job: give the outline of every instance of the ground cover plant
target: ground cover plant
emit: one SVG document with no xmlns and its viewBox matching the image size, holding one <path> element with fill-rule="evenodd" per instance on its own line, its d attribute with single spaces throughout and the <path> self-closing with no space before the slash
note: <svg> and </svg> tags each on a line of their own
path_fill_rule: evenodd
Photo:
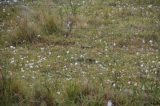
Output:
<svg viewBox="0 0 160 106">
<path fill-rule="evenodd" d="M 81 1 L 77 0 L 44 0 L 34 1 L 30 0 L 22 1 L 15 0 L 6 2 L 5 0 L 0 2 L 0 106 L 160 106 L 160 23 L 160 0 L 154 0 L 85 0 Z"/>
</svg>

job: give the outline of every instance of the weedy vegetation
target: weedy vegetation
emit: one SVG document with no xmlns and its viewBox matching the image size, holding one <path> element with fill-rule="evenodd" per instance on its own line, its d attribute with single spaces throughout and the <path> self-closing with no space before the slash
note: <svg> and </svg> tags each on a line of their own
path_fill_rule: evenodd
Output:
<svg viewBox="0 0 160 106">
<path fill-rule="evenodd" d="M 2 0 L 0 3 L 0 106 L 160 106 L 160 0 L 85 0 L 81 1 L 77 0 L 44 0 L 8 1 Z"/>
</svg>

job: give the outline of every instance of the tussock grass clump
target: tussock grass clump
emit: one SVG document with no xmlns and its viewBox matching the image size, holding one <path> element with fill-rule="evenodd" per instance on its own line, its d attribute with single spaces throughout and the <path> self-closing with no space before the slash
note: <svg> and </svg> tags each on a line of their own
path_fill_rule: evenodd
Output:
<svg viewBox="0 0 160 106">
<path fill-rule="evenodd" d="M 34 15 L 35 19 L 35 22 L 38 23 L 39 27 L 40 25 L 41 32 L 45 34 L 46 35 L 50 35 L 54 34 L 57 35 L 58 33 L 58 35 L 62 33 L 63 32 L 62 30 L 61 21 L 62 21 L 60 17 L 59 17 L 57 12 L 53 9 L 46 7 L 40 7 L 39 10 L 35 11 L 35 17 Z M 56 10 L 58 11 L 57 8 Z"/>
<path fill-rule="evenodd" d="M 14 45 L 24 44 L 29 43 L 36 43 L 41 41 L 42 40 L 39 36 L 39 32 L 37 26 L 36 27 L 34 23 L 29 23 L 25 20 L 21 20 L 19 24 L 18 25 L 18 26 L 12 35 L 10 39 L 10 43 Z"/>
<path fill-rule="evenodd" d="M 63 35 L 64 31 L 63 32 L 60 20 L 61 21 L 59 17 L 56 12 L 50 12 L 53 11 L 49 8 L 40 7 L 40 9 L 34 11 L 34 14 L 28 12 L 28 13 L 30 16 L 30 17 L 26 19 L 27 18 L 23 16 L 19 18 L 20 21 L 15 23 L 18 25 L 14 25 L 15 29 L 16 30 L 12 31 L 10 35 L 12 35 L 9 39 L 10 44 L 15 45 L 13 46 L 24 44 L 30 44 L 41 43 L 45 43 L 49 40 L 46 35 Z M 44 36 L 41 36 L 42 35 Z"/>
<path fill-rule="evenodd" d="M 17 81 L 11 78 L 12 77 L 4 74 L 6 73 L 2 72 L 1 74 L 1 78 L 0 87 L 1 88 L 0 91 L 0 103 L 4 105 L 4 106 L 8 106 L 13 104 L 22 105 L 23 103 L 24 101 L 25 103 L 25 97 L 27 97 L 25 93 L 26 93 L 24 90 L 24 85 L 20 82 L 22 81 Z"/>
<path fill-rule="evenodd" d="M 76 104 L 81 102 L 82 97 L 81 93 L 82 95 L 82 91 L 80 85 L 75 83 L 73 83 L 69 84 L 69 85 L 66 89 L 66 93 L 67 97 L 65 98 L 67 98 L 67 102 L 70 104 L 75 103 Z"/>
<path fill-rule="evenodd" d="M 40 88 L 36 88 L 34 95 L 34 100 L 33 98 L 34 102 L 33 100 L 32 103 L 34 106 L 39 106 L 43 104 L 44 104 L 48 106 L 55 106 L 56 104 L 55 99 L 52 94 L 48 91 L 44 92 L 44 90 L 37 90 Z"/>
<path fill-rule="evenodd" d="M 145 36 L 144 37 L 147 41 L 152 40 L 158 43 L 159 43 L 160 39 L 160 37 L 158 33 L 153 33 L 153 34 Z"/>
<path fill-rule="evenodd" d="M 52 33 L 57 34 L 61 32 L 61 31 L 57 23 L 56 22 L 56 21 L 53 17 L 48 15 L 48 17 L 47 15 L 44 19 L 44 22 L 42 27 L 45 33 L 49 35 L 54 34 Z"/>
<path fill-rule="evenodd" d="M 24 86 L 21 81 L 13 81 L 11 84 L 11 85 L 10 89 L 12 102 L 16 104 L 17 103 L 18 104 L 22 104 L 24 101 L 25 103 L 26 93 L 24 89 Z"/>
<path fill-rule="evenodd" d="M 106 106 L 106 105 L 108 101 L 112 101 L 113 104 L 117 106 L 120 106 L 126 104 L 127 106 L 127 100 L 128 96 L 122 93 L 118 92 L 117 91 L 112 89 L 108 86 L 103 87 L 98 84 L 96 87 L 93 82 L 91 83 L 88 82 L 84 84 L 85 83 L 76 82 L 72 82 L 68 84 L 67 83 L 64 93 L 65 93 L 64 100 L 65 101 L 64 103 L 65 105 L 69 105 L 86 106 Z"/>
</svg>

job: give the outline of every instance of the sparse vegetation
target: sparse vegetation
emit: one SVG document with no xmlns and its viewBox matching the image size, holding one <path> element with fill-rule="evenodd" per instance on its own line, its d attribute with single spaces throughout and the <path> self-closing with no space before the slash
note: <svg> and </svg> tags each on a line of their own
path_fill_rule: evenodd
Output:
<svg viewBox="0 0 160 106">
<path fill-rule="evenodd" d="M 160 0 L 154 0 L 87 0 L 82 1 L 74 0 L 49 0 L 45 1 L 41 0 L 37 1 L 28 0 L 24 2 L 17 2 L 8 4 L 4 1 L 0 5 L 0 88 L 0 106 L 52 106 L 160 106 L 160 31 Z"/>
</svg>

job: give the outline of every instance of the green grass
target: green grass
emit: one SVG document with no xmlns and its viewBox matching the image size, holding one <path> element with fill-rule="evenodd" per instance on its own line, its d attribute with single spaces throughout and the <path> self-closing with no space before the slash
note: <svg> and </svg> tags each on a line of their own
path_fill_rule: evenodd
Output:
<svg viewBox="0 0 160 106">
<path fill-rule="evenodd" d="M 0 31 L 0 102 L 0 106 L 5 106 L 18 105 L 23 106 L 27 105 L 32 106 L 107 106 L 108 101 L 112 101 L 114 106 L 160 106 L 160 74 L 159 70 L 160 64 L 159 54 L 160 26 L 160 13 L 159 0 L 152 1 L 148 0 L 133 1 L 129 0 L 121 0 L 117 1 L 113 0 L 106 1 L 102 0 L 85 1 L 84 5 L 81 1 L 75 1 L 74 1 L 73 5 L 67 4 L 59 6 L 60 2 L 55 0 L 56 2 L 48 1 L 51 5 L 57 5 L 55 6 L 48 6 L 40 1 L 36 5 L 32 4 L 26 6 L 29 10 L 17 6 L 9 7 L 0 7 L 6 9 L 6 11 L 0 13 L 0 21 L 3 25 Z M 66 25 L 68 21 L 73 22 L 71 31 Z M 74 5 L 76 9 L 72 11 Z M 76 5 L 78 2 L 82 5 Z M 10 16 L 6 15 L 11 12 Z"/>
</svg>

